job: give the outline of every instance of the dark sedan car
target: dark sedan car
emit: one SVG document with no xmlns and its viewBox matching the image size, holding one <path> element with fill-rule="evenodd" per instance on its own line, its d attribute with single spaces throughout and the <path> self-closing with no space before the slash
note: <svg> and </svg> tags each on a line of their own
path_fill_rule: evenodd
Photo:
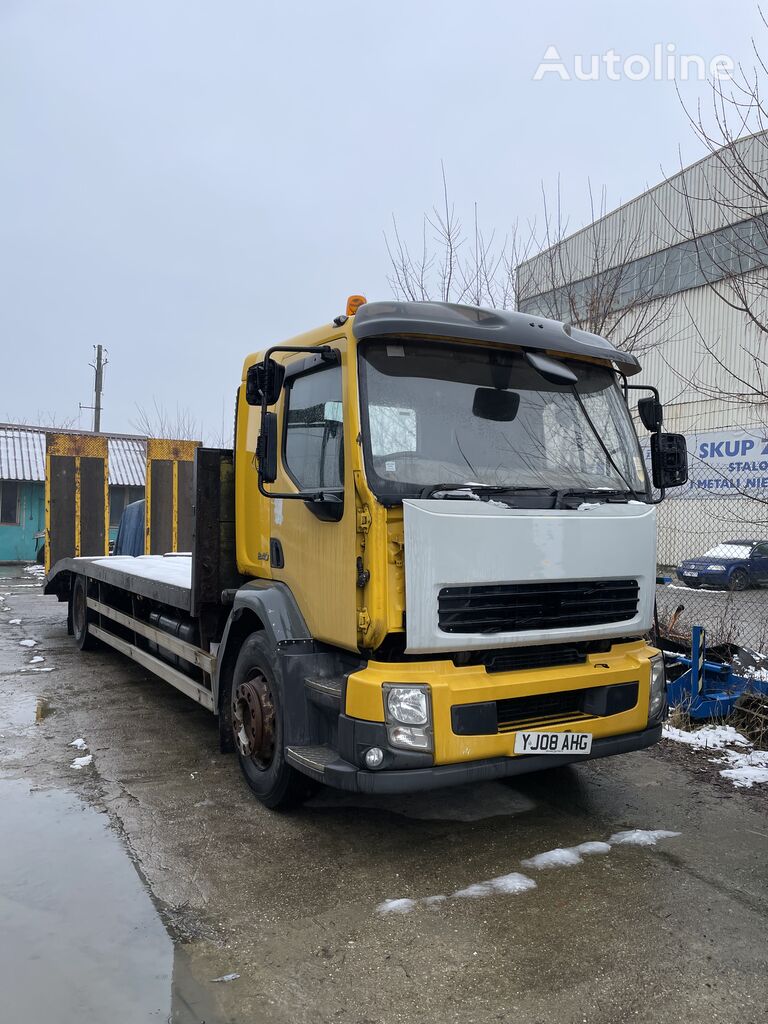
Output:
<svg viewBox="0 0 768 1024">
<path fill-rule="evenodd" d="M 743 590 L 751 586 L 768 585 L 768 542 L 752 540 L 729 540 L 715 546 L 699 557 L 683 561 L 676 571 L 677 577 L 689 587 L 713 586 L 722 589 Z"/>
</svg>

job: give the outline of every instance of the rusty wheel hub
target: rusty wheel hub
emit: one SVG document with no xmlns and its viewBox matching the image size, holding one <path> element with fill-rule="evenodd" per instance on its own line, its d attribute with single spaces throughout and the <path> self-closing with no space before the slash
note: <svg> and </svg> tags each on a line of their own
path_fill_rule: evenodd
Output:
<svg viewBox="0 0 768 1024">
<path fill-rule="evenodd" d="M 258 675 L 240 684 L 234 691 L 232 712 L 234 740 L 241 757 L 249 758 L 260 768 L 267 768 L 272 760 L 275 744 L 275 710 L 269 685 L 262 675 Z"/>
</svg>

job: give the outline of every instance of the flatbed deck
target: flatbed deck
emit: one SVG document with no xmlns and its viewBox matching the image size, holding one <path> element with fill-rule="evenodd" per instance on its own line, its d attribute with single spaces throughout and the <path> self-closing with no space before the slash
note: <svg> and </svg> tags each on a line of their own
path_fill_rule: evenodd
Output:
<svg viewBox="0 0 768 1024">
<path fill-rule="evenodd" d="M 191 608 L 192 555 L 174 555 L 164 555 L 89 557 L 65 558 L 56 563 L 46 579 L 45 592 L 54 592 L 56 577 L 65 572 L 81 574 L 158 602 L 189 612 Z"/>
</svg>

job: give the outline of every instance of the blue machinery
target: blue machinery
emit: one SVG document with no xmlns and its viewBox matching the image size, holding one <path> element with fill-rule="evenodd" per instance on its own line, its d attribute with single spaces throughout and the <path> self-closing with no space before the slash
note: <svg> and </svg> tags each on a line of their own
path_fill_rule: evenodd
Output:
<svg viewBox="0 0 768 1024">
<path fill-rule="evenodd" d="M 727 716 L 740 696 L 746 692 L 768 693 L 768 671 L 765 680 L 736 674 L 731 661 L 717 660 L 707 660 L 705 628 L 699 626 L 692 626 L 691 655 L 665 652 L 665 660 L 667 667 L 667 693 L 669 706 L 683 705 L 692 719 L 698 720 Z M 741 659 L 735 653 L 733 662 L 738 663 Z M 744 651 L 748 661 L 751 652 Z M 678 674 L 675 670 L 679 667 L 684 670 Z"/>
</svg>

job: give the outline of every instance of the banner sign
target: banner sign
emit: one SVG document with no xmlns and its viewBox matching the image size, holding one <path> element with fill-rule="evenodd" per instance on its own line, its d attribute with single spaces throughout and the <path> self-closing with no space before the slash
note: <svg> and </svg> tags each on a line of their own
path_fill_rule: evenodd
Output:
<svg viewBox="0 0 768 1024">
<path fill-rule="evenodd" d="M 768 430 L 761 428 L 736 429 L 732 428 L 686 435 L 689 465 L 689 480 L 686 486 L 668 489 L 666 498 L 730 497 L 768 495 Z M 649 439 L 643 438 L 643 452 L 650 476 L 650 460 Z"/>
</svg>

